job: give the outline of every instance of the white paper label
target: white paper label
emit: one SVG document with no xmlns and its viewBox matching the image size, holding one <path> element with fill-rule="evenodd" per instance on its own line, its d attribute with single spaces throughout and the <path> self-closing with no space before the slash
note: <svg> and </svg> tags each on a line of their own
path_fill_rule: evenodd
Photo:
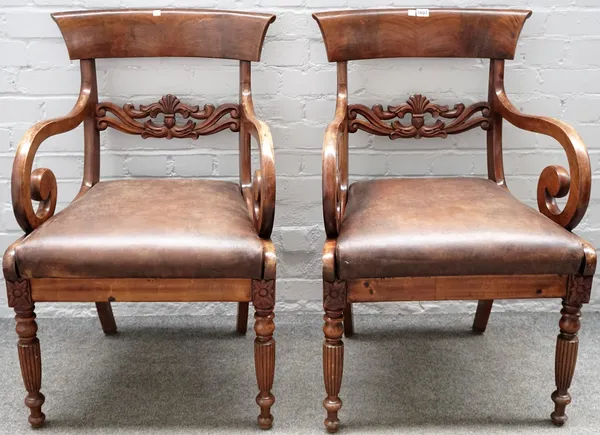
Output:
<svg viewBox="0 0 600 435">
<path fill-rule="evenodd" d="M 153 10 L 153 16 L 161 16 L 161 10 Z"/>
<path fill-rule="evenodd" d="M 411 9 L 413 10 L 408 10 L 408 14 L 409 16 L 420 17 L 428 17 L 430 16 L 429 9 L 415 9 L 417 10 Z"/>
</svg>

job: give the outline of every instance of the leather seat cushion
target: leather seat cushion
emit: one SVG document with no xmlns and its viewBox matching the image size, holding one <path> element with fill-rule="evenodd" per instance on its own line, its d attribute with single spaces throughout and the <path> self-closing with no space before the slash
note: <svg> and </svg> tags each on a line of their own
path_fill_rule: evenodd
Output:
<svg viewBox="0 0 600 435">
<path fill-rule="evenodd" d="M 517 200 L 508 191 L 489 180 L 476 178 L 431 178 L 427 179 L 387 179 L 358 182 L 350 185 L 347 204 L 338 239 L 336 259 L 341 279 L 420 276 L 525 274 L 573 274 L 578 272 L 584 259 L 583 247 L 579 238 L 540 213 Z"/>
<path fill-rule="evenodd" d="M 230 182 L 201 180 L 136 179 L 105 182 L 100 182 L 62 211 L 54 216 L 24 239 L 15 249 L 18 270 L 22 276 L 36 278 L 70 277 L 113 278 L 261 278 L 263 245 L 252 223 L 238 185 Z"/>
</svg>

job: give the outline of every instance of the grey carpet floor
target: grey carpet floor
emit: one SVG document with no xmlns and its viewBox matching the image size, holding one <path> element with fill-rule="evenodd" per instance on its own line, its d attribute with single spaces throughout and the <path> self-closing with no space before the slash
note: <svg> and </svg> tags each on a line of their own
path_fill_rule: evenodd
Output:
<svg viewBox="0 0 600 435">
<path fill-rule="evenodd" d="M 356 315 L 356 337 L 347 340 L 341 416 L 342 434 L 600 434 L 600 314 L 590 314 L 583 319 L 579 360 L 572 392 L 575 401 L 569 408 L 570 421 L 561 430 L 548 423 L 552 405 L 550 395 L 554 388 L 553 360 L 558 314 L 493 314 L 486 336 L 475 336 L 470 333 L 471 315 L 391 316 Z M 253 332 L 242 338 L 233 332 L 235 319 L 224 317 L 149 317 L 145 318 L 118 318 L 120 333 L 113 337 L 104 337 L 96 319 L 39 319 L 44 374 L 43 389 L 46 399 L 47 426 L 40 434 L 262 434 L 255 426 L 257 412 L 252 347 Z M 277 366 L 274 393 L 276 397 L 274 434 L 324 434 L 322 400 L 324 396 L 321 367 L 321 315 L 277 315 Z M 13 321 L 7 318 L 0 321 L 0 434 L 30 434 L 23 402 L 24 393 L 17 362 Z"/>
</svg>

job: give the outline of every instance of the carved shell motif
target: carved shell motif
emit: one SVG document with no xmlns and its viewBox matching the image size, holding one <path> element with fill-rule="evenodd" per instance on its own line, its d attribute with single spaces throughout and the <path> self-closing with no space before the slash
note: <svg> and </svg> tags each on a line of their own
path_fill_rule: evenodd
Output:
<svg viewBox="0 0 600 435">
<path fill-rule="evenodd" d="M 486 131 L 491 127 L 489 103 L 485 102 L 476 103 L 468 107 L 461 103 L 455 105 L 453 109 L 432 103 L 424 95 L 416 94 L 409 98 L 405 104 L 390 106 L 385 111 L 381 105 L 374 105 L 371 109 L 363 105 L 352 105 L 348 107 L 349 131 L 353 133 L 359 130 L 378 135 L 387 136 L 391 139 L 405 138 L 440 137 L 445 137 L 449 134 L 457 134 L 479 126 Z M 431 125 L 425 125 L 425 116 L 428 112 L 434 118 L 442 117 L 455 120 L 448 124 L 438 119 Z M 411 116 L 411 124 L 405 124 L 400 121 L 409 113 Z M 477 112 L 481 112 L 481 116 L 473 117 Z M 395 120 L 388 125 L 385 121 Z M 358 119 L 358 115 L 362 116 L 365 119 Z"/>
<path fill-rule="evenodd" d="M 121 108 L 110 102 L 99 103 L 96 107 L 96 122 L 98 130 L 104 130 L 110 126 L 125 133 L 138 134 L 145 138 L 197 138 L 202 135 L 212 134 L 227 129 L 235 132 L 239 130 L 239 104 L 224 104 L 218 107 L 208 104 L 201 110 L 198 106 L 190 106 L 183 103 L 176 96 L 168 94 L 155 103 L 148 105 L 142 105 L 137 109 L 131 104 L 126 104 Z M 176 114 L 188 121 L 183 124 L 177 124 Z M 155 122 L 156 118 L 161 114 L 163 115 L 162 125 Z M 196 123 L 188 118 L 205 121 L 200 123 Z M 137 119 L 151 118 L 142 123 Z M 107 113 L 112 113 L 114 117 L 107 116 Z"/>
</svg>

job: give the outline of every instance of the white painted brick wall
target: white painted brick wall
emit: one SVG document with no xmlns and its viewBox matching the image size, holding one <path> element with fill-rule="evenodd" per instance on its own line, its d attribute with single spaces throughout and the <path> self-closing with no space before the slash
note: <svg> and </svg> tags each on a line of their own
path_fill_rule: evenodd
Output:
<svg viewBox="0 0 600 435">
<path fill-rule="evenodd" d="M 60 33 L 48 13 L 62 10 L 109 7 L 219 7 L 274 12 L 279 16 L 267 35 L 262 63 L 255 65 L 253 81 L 258 114 L 270 124 L 275 142 L 278 189 L 276 223 L 273 238 L 278 248 L 279 310 L 320 310 L 320 275 L 320 254 L 323 241 L 320 182 L 321 150 L 324 128 L 334 115 L 336 68 L 328 64 L 318 28 L 310 14 L 323 9 L 404 6 L 526 7 L 535 12 L 525 25 L 515 61 L 508 62 L 507 91 L 522 110 L 562 118 L 576 126 L 588 145 L 596 184 L 600 177 L 600 4 L 597 0 L 530 0 L 526 2 L 443 0 L 201 0 L 0 0 L 0 247 L 2 251 L 21 234 L 13 216 L 10 201 L 10 172 L 16 145 L 26 129 L 39 120 L 64 114 L 73 106 L 79 87 L 79 63 L 69 61 Z M 97 61 L 101 99 L 140 104 L 153 102 L 166 93 L 175 93 L 186 101 L 218 103 L 237 100 L 238 63 L 231 61 L 195 59 L 121 59 Z M 410 93 L 421 92 L 439 103 L 472 102 L 487 98 L 487 61 L 454 59 L 370 60 L 351 64 L 349 73 L 352 101 L 383 104 L 403 102 Z M 185 176 L 217 177 L 237 179 L 237 136 L 228 132 L 198 140 L 154 141 L 110 131 L 102 133 L 102 178 Z M 351 171 L 353 179 L 395 175 L 486 175 L 485 134 L 479 130 L 444 140 L 394 141 L 359 133 L 351 137 Z M 547 138 L 507 127 L 505 133 L 505 166 L 511 191 L 528 204 L 535 205 L 537 178 L 542 168 L 550 164 L 567 164 L 560 145 Z M 82 133 L 80 129 L 47 141 L 40 149 L 37 164 L 51 167 L 59 179 L 59 205 L 66 206 L 78 190 L 82 169 Z M 188 314 L 233 312 L 233 304 L 117 304 L 117 314 Z M 413 313 L 474 311 L 474 303 L 451 302 L 441 303 L 361 305 L 357 311 Z M 588 214 L 576 232 L 600 247 L 600 189 L 594 188 Z M 38 307 L 42 316 L 94 315 L 93 304 L 48 304 Z M 497 302 L 498 310 L 557 310 L 556 302 L 512 302 Z M 0 290 L 0 316 L 12 315 Z M 600 310 L 600 294 L 597 290 L 589 310 Z"/>
</svg>

